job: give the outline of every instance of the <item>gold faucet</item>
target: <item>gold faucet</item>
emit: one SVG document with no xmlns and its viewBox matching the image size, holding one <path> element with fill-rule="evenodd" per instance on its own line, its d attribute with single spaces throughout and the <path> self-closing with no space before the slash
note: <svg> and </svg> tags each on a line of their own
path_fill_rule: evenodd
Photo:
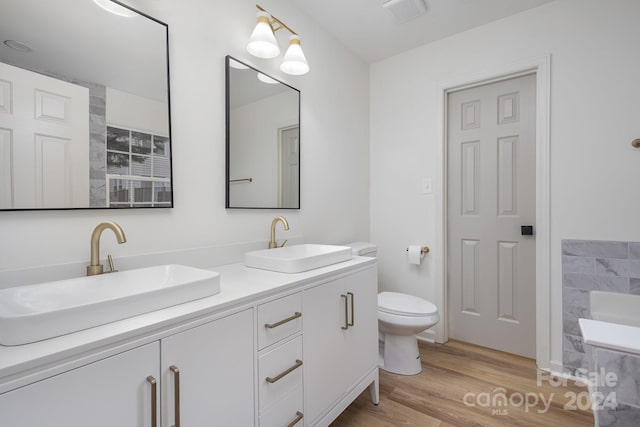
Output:
<svg viewBox="0 0 640 427">
<path fill-rule="evenodd" d="M 124 232 L 120 226 L 116 223 L 107 221 L 99 224 L 95 227 L 91 236 L 91 264 L 87 268 L 87 276 L 103 274 L 103 265 L 100 264 L 100 238 L 103 231 L 108 228 L 112 230 L 116 236 L 118 243 L 121 244 L 126 242 L 126 238 Z"/>
<path fill-rule="evenodd" d="M 271 224 L 271 232 L 270 236 L 269 249 L 275 248 L 279 247 L 275 239 L 275 229 L 276 225 L 278 222 L 282 222 L 285 230 L 289 230 L 289 225 L 286 219 L 282 216 L 275 217 Z M 285 240 L 280 247 L 284 246 L 287 241 Z"/>
</svg>

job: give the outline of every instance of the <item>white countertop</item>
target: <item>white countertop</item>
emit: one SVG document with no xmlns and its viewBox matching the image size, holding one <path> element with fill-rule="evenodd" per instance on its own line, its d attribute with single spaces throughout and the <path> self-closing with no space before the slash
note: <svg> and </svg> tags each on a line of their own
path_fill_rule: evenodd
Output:
<svg viewBox="0 0 640 427">
<path fill-rule="evenodd" d="M 579 322 L 583 338 L 585 343 L 593 346 L 635 354 L 640 354 L 640 328 L 638 327 L 595 320 L 580 318 Z"/>
<path fill-rule="evenodd" d="M 0 393 L 12 387 L 12 382 L 18 380 L 17 385 L 21 385 L 32 372 L 37 377 L 49 375 L 133 348 L 190 327 L 204 317 L 244 306 L 250 306 L 252 302 L 278 293 L 303 287 L 307 284 L 318 282 L 328 277 L 376 264 L 376 258 L 354 257 L 352 260 L 300 273 L 289 274 L 249 268 L 240 263 L 214 267 L 209 270 L 220 273 L 221 291 L 216 295 L 66 335 L 30 344 L 9 347 L 0 345 Z"/>
</svg>

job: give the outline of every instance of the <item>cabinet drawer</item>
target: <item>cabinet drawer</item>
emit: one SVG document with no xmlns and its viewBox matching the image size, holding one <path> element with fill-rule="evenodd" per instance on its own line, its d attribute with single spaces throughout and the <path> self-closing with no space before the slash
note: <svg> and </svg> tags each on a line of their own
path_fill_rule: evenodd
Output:
<svg viewBox="0 0 640 427">
<path fill-rule="evenodd" d="M 283 398 L 297 388 L 302 386 L 302 336 L 298 336 L 292 340 L 277 347 L 259 356 L 258 362 L 259 382 L 260 386 L 259 391 L 259 407 L 261 413 L 271 405 Z"/>
<path fill-rule="evenodd" d="M 302 293 L 299 292 L 258 306 L 258 348 L 262 349 L 285 338 L 294 334 L 302 329 Z"/>
<path fill-rule="evenodd" d="M 260 427 L 284 427 L 299 419 L 295 426 L 300 427 L 304 426 L 304 421 L 301 417 L 303 412 L 303 391 L 302 384 L 266 410 L 260 417 L 259 423 Z"/>
</svg>

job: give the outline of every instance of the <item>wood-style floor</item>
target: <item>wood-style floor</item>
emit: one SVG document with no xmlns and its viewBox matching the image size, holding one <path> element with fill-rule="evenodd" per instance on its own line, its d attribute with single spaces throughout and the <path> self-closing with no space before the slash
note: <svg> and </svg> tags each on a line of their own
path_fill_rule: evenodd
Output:
<svg viewBox="0 0 640 427">
<path fill-rule="evenodd" d="M 380 405 L 372 405 L 368 389 L 333 422 L 332 427 L 418 426 L 422 427 L 507 426 L 542 426 L 565 427 L 594 426 L 594 420 L 590 409 L 580 410 L 573 407 L 588 406 L 587 388 L 567 380 L 564 385 L 549 379 L 548 373 L 538 374 L 533 360 L 457 341 L 451 341 L 444 345 L 438 344 L 420 343 L 423 370 L 419 375 L 411 376 L 394 375 L 380 369 Z M 506 401 L 500 399 L 501 392 L 506 396 Z M 529 407 L 524 402 L 529 401 Z"/>
</svg>

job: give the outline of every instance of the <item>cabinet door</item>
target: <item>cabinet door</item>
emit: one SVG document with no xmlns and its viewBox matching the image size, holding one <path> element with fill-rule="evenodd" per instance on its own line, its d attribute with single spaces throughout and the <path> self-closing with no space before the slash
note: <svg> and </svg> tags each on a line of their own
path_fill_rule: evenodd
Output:
<svg viewBox="0 0 640 427">
<path fill-rule="evenodd" d="M 353 385 L 372 369 L 378 365 L 378 331 L 377 308 L 377 269 L 370 269 L 350 278 L 347 288 L 347 292 L 351 292 L 354 296 L 348 295 L 354 300 L 353 313 L 349 306 L 350 320 L 354 323 L 348 330 L 349 339 L 346 344 L 345 355 L 343 362 L 348 373 L 349 384 Z"/>
<path fill-rule="evenodd" d="M 305 425 L 311 424 L 342 397 L 367 373 L 377 365 L 377 271 L 373 268 L 305 290 L 303 298 L 303 308 L 306 319 L 303 327 L 304 345 Z M 348 292 L 353 294 L 354 310 L 351 309 L 351 297 Z M 348 325 L 353 320 L 354 326 Z"/>
<path fill-rule="evenodd" d="M 152 386 L 147 380 L 148 376 L 155 377 L 157 390 L 156 405 L 159 401 L 159 343 L 155 342 L 150 344 L 131 350 L 0 395 L 0 424 L 4 427 L 31 427 L 38 426 L 61 427 L 100 427 L 129 426 L 152 427 Z"/>
<path fill-rule="evenodd" d="M 253 426 L 255 422 L 254 411 L 254 355 L 253 310 L 249 309 L 242 312 L 222 318 L 161 340 L 161 361 L 163 388 L 162 411 L 163 427 L 170 427 L 176 424 L 176 375 L 179 375 L 179 404 L 181 427 L 230 426 Z M 172 366 L 178 367 L 178 372 L 171 370 Z"/>
</svg>

